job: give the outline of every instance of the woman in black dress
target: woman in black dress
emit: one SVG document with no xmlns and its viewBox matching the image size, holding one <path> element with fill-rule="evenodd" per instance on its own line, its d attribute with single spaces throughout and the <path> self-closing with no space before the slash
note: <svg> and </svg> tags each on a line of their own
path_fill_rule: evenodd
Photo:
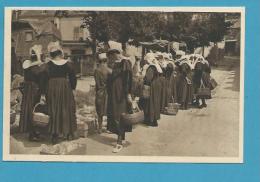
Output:
<svg viewBox="0 0 260 182">
<path fill-rule="evenodd" d="M 41 73 L 39 65 L 42 63 L 41 60 L 41 46 L 35 45 L 30 50 L 31 59 L 29 60 L 24 61 L 23 65 L 24 73 L 24 81 L 22 86 L 21 87 L 22 94 L 21 112 L 20 117 L 19 128 L 20 132 L 29 132 L 29 140 L 34 141 L 38 141 L 39 139 L 39 135 L 35 130 L 33 126 L 32 115 L 34 106 L 40 101 L 42 91 L 41 88 Z"/>
<path fill-rule="evenodd" d="M 116 49 L 110 49 L 107 54 L 109 67 L 112 68 L 112 74 L 109 74 L 107 88 L 108 97 L 107 118 L 107 130 L 113 133 L 117 134 L 118 138 L 117 139 L 117 144 L 113 150 L 114 154 L 118 152 L 123 149 L 123 140 L 125 140 L 125 132 L 131 132 L 133 127 L 122 122 L 121 114 L 127 113 L 131 110 L 132 102 L 131 89 L 132 91 L 132 69 L 131 62 L 126 59 L 122 59 L 120 52 Z"/>
<path fill-rule="evenodd" d="M 68 60 L 63 59 L 63 53 L 61 47 L 56 43 L 50 43 L 48 47 L 51 59 L 46 65 L 45 70 L 45 78 L 47 78 L 46 83 L 46 99 L 48 107 L 48 113 L 50 117 L 50 120 L 48 128 L 50 133 L 52 136 L 52 143 L 54 144 L 58 142 L 58 137 L 62 135 L 63 137 L 67 137 L 68 140 L 74 138 L 74 132 L 77 130 L 76 117 L 75 111 L 76 112 L 75 102 L 74 98 L 73 91 L 76 87 L 77 81 L 76 77 L 72 63 L 67 61 Z"/>
<path fill-rule="evenodd" d="M 193 83 L 194 93 L 196 94 L 202 83 L 203 69 L 203 63 L 200 61 L 195 64 L 195 65 L 193 77 Z M 201 106 L 199 101 L 200 99 L 197 95 L 196 100 L 194 104 L 196 107 L 201 108 L 206 107 L 206 103 L 204 98 L 201 98 L 202 103 Z"/>
<path fill-rule="evenodd" d="M 206 88 L 210 88 L 210 74 L 211 70 L 209 65 L 207 61 L 202 58 L 198 58 L 196 61 L 193 77 L 193 78 L 194 93 L 196 94 L 199 87 L 203 84 Z M 207 107 L 206 101 L 205 98 L 202 98 L 196 97 L 196 100 L 194 105 L 198 107 L 199 108 Z M 200 105 L 200 99 L 202 103 Z"/>
<path fill-rule="evenodd" d="M 166 69 L 166 65 L 164 63 L 165 59 L 164 61 L 163 54 L 160 52 L 156 52 L 156 56 L 155 56 L 157 60 L 158 63 L 161 67 L 162 72 L 160 74 L 159 72 L 159 77 L 161 85 L 160 102 L 160 112 L 163 113 L 164 111 L 164 107 L 166 100 L 166 94 L 165 96 L 166 91 L 165 74 Z"/>
<path fill-rule="evenodd" d="M 188 109 L 188 104 L 192 102 L 193 96 L 192 79 L 191 71 L 191 67 L 186 59 L 180 63 L 180 74 L 178 80 L 179 84 L 178 82 L 178 103 L 182 104 L 181 105 L 181 109 L 186 110 Z"/>
<path fill-rule="evenodd" d="M 174 74 L 174 63 L 170 62 L 171 63 L 168 63 L 166 68 L 165 71 L 165 88 L 166 86 L 165 93 L 166 97 L 165 99 L 164 108 L 168 106 L 168 104 L 173 102 L 177 102 L 177 93 L 176 80 L 176 76 Z"/>
<path fill-rule="evenodd" d="M 144 66 L 146 67 L 144 81 L 144 86 L 148 86 L 149 97 L 145 98 L 141 96 L 140 103 L 142 110 L 143 108 L 144 114 L 144 122 L 146 125 L 155 127 L 158 126 L 158 120 L 160 119 L 161 99 L 162 86 L 161 81 L 159 74 L 163 72 L 160 66 L 157 62 L 153 54 L 154 53 L 147 53 L 144 59 L 145 59 L 148 64 Z"/>
</svg>

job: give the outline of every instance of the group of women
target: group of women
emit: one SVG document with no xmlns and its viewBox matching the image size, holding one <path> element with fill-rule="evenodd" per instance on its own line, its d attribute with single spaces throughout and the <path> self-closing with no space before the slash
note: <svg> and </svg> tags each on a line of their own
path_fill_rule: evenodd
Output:
<svg viewBox="0 0 260 182">
<path fill-rule="evenodd" d="M 210 68 L 208 63 L 203 57 L 191 56 L 185 56 L 177 60 L 173 60 L 170 54 L 166 53 L 152 52 L 146 54 L 141 68 L 140 61 L 136 61 L 133 65 L 129 57 L 123 56 L 119 50 L 110 48 L 106 53 L 99 54 L 99 63 L 94 75 L 96 86 L 96 98 L 95 102 L 99 125 L 98 132 L 102 134 L 102 125 L 103 117 L 107 115 L 107 130 L 113 133 L 117 134 L 117 145 L 114 147 L 113 152 L 118 152 L 122 149 L 125 138 L 125 132 L 132 132 L 132 127 L 122 122 L 122 114 L 132 112 L 133 107 L 138 99 L 137 105 L 144 111 L 144 123 L 150 126 L 158 126 L 158 121 L 161 113 L 164 113 L 165 109 L 169 103 L 179 103 L 182 109 L 188 109 L 189 103 L 201 108 L 206 107 L 205 98 L 200 105 L 200 98 L 195 96 L 196 92 L 203 82 L 204 86 L 209 86 L 210 74 Z M 40 140 L 40 134 L 36 129 L 33 123 L 33 111 L 36 104 L 40 103 L 47 106 L 46 112 L 49 118 L 48 130 L 53 144 L 58 143 L 59 138 L 63 137 L 69 140 L 74 138 L 74 134 L 77 129 L 76 116 L 76 109 L 74 97 L 74 93 L 77 83 L 76 77 L 72 63 L 63 58 L 63 51 L 58 42 L 51 42 L 48 47 L 49 57 L 49 61 L 43 61 L 41 46 L 37 45 L 33 46 L 30 50 L 30 59 L 23 62 L 24 76 L 24 82 L 21 88 L 23 95 L 19 127 L 21 132 L 29 132 L 29 140 L 36 141 Z M 142 91 L 136 92 L 138 84 Z M 196 63 L 192 66 L 191 62 Z"/>
<path fill-rule="evenodd" d="M 33 120 L 33 111 L 35 106 L 39 103 L 43 105 L 47 105 L 44 110 L 49 116 L 48 132 L 50 133 L 52 142 L 55 145 L 58 141 L 59 137 L 64 137 L 70 140 L 74 137 L 74 133 L 77 127 L 76 120 L 76 116 L 75 112 L 76 110 L 73 91 L 76 87 L 77 82 L 74 70 L 72 64 L 63 58 L 63 52 L 59 42 L 52 42 L 48 45 L 49 61 L 45 62 L 43 61 L 42 46 L 37 44 L 30 49 L 30 59 L 23 62 L 24 76 L 24 81 L 20 88 L 23 94 L 21 106 L 21 110 L 19 126 L 20 132 L 24 132 L 29 133 L 29 140 L 34 141 L 40 141 L 40 134 L 35 127 Z"/>
<path fill-rule="evenodd" d="M 202 82 L 208 87 L 210 76 L 210 68 L 208 62 L 201 56 L 184 56 L 177 60 L 172 59 L 171 54 L 156 52 L 157 53 L 150 52 L 145 55 L 143 64 L 139 61 L 131 62 L 129 57 L 122 56 L 122 54 L 119 50 L 111 49 L 107 53 L 99 54 L 99 66 L 95 71 L 96 93 L 96 110 L 98 115 L 99 133 L 101 133 L 103 116 L 107 116 L 107 130 L 118 135 L 117 144 L 113 150 L 113 152 L 119 152 L 123 147 L 123 142 L 125 139 L 125 132 L 132 132 L 132 127 L 122 122 L 122 114 L 131 112 L 134 105 L 138 105 L 140 109 L 144 111 L 144 123 L 150 126 L 158 126 L 158 121 L 160 118 L 160 114 L 165 112 L 165 107 L 167 107 L 169 103 L 179 103 L 182 109 L 188 109 L 189 104 L 192 104 L 200 108 L 206 107 L 205 99 L 201 99 L 202 103 L 200 105 L 200 98 L 195 96 L 195 95 Z"/>
<path fill-rule="evenodd" d="M 145 117 L 145 124 L 152 126 L 158 126 L 158 122 L 157 122 L 160 118 L 160 114 L 165 112 L 165 108 L 167 107 L 169 103 L 174 103 L 179 104 L 181 109 L 185 110 L 188 109 L 189 105 L 192 105 L 199 108 L 207 107 L 205 99 L 198 96 L 197 94 L 200 87 L 206 87 L 210 88 L 210 73 L 211 71 L 209 63 L 200 55 L 186 55 L 177 60 L 172 60 L 171 54 L 157 52 L 155 53 L 151 52 L 146 54 L 144 58 L 145 64 L 142 69 L 144 90 L 146 87 L 149 91 L 149 96 L 144 96 L 140 95 L 140 104 L 144 111 Z"/>
</svg>

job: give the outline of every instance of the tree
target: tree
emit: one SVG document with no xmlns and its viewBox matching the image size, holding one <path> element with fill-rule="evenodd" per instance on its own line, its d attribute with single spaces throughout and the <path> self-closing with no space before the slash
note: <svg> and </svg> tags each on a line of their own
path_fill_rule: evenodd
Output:
<svg viewBox="0 0 260 182">
<path fill-rule="evenodd" d="M 193 13 L 179 12 L 175 12 L 171 13 L 168 13 L 166 14 L 167 18 L 167 22 L 163 31 L 164 31 L 164 33 L 169 33 L 168 40 L 175 41 L 183 41 L 184 34 L 185 35 L 186 35 L 188 30 L 187 27 L 189 27 L 191 22 L 192 14 Z"/>
<path fill-rule="evenodd" d="M 120 42 L 122 45 L 122 49 L 125 50 L 126 48 L 126 44 L 129 39 L 133 39 L 137 46 L 138 42 L 145 41 L 151 41 L 159 37 L 158 33 L 162 28 L 162 21 L 161 14 L 157 12 L 120 12 L 114 11 L 116 12 L 86 12 L 86 16 L 84 17 L 82 27 L 85 27 L 89 29 L 93 42 L 97 41 L 104 42 L 108 42 L 108 40 L 114 40 Z"/>
<path fill-rule="evenodd" d="M 225 14 L 223 13 L 198 13 L 193 15 L 193 19 L 191 23 L 188 27 L 187 30 L 187 34 L 193 36 L 197 40 L 193 41 L 189 41 L 189 49 L 193 49 L 197 47 L 203 47 L 203 53 L 204 51 L 204 46 L 208 46 L 210 42 L 212 42 L 216 43 L 223 40 L 224 36 L 225 35 L 230 24 L 225 21 Z"/>
<path fill-rule="evenodd" d="M 94 56 L 96 53 L 96 49 L 97 41 L 104 42 L 108 45 L 107 43 L 108 43 L 110 37 L 109 36 L 108 19 L 107 15 L 109 14 L 106 12 L 100 12 L 92 11 L 88 11 L 84 17 L 83 20 L 81 27 L 83 28 L 87 28 L 89 30 L 91 38 L 92 45 L 92 49 Z"/>
<path fill-rule="evenodd" d="M 208 30 L 208 38 L 210 42 L 214 42 L 215 43 L 223 40 L 225 33 L 226 35 L 227 29 L 230 25 L 229 23 L 225 22 L 225 14 L 221 13 L 210 13 L 209 16 L 207 24 Z"/>
</svg>

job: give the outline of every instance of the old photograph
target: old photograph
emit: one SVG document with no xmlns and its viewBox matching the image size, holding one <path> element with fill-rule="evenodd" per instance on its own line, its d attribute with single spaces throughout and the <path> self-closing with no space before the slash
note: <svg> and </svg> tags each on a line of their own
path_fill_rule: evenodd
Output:
<svg viewBox="0 0 260 182">
<path fill-rule="evenodd" d="M 146 7 L 132 8 L 128 7 L 86 8 L 28 8 L 10 7 L 5 9 L 4 109 L 3 130 L 3 160 L 38 161 L 119 162 L 194 162 L 239 163 L 243 162 L 244 47 L 245 15 L 244 8 L 239 7 L 227 8 L 216 8 L 212 7 L 202 8 Z"/>
</svg>

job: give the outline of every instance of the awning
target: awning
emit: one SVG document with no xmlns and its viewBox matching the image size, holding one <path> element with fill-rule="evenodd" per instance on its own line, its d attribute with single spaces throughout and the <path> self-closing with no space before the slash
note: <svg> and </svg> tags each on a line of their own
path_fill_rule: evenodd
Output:
<svg viewBox="0 0 260 182">
<path fill-rule="evenodd" d="M 140 43 L 144 48 L 149 49 L 160 51 L 165 51 L 168 47 L 169 41 L 165 40 L 155 40 L 152 42 L 140 42 Z"/>
<path fill-rule="evenodd" d="M 228 40 L 225 40 L 225 42 L 235 42 L 239 40 L 236 39 L 232 39 Z"/>
</svg>

